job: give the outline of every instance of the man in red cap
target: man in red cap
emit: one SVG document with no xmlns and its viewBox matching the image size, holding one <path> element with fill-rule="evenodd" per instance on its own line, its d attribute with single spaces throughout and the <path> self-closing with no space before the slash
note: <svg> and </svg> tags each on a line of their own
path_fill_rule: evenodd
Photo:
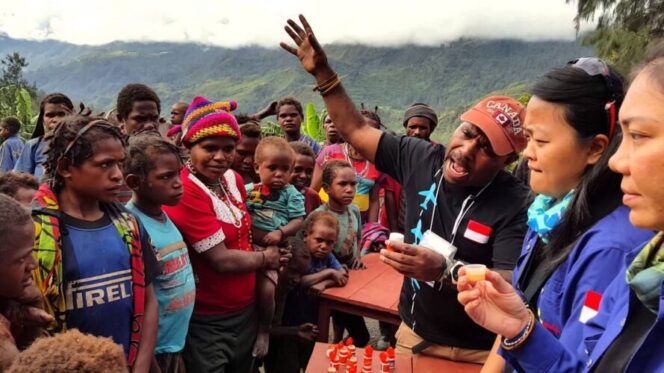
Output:
<svg viewBox="0 0 664 373">
<path fill-rule="evenodd" d="M 453 244 L 457 250 L 454 259 L 483 265 L 499 271 L 508 279 L 519 255 L 525 233 L 528 189 L 503 169 L 515 160 L 526 143 L 522 128 L 525 110 L 515 99 L 499 96 L 487 97 L 461 116 L 461 123 L 454 133 L 447 147 L 406 136 L 397 137 L 368 126 L 346 93 L 338 77 L 327 62 L 327 58 L 306 20 L 301 16 L 302 27 L 290 19 L 286 30 L 297 46 L 293 47 L 282 42 L 282 47 L 298 57 L 304 68 L 316 78 L 316 88 L 322 95 L 329 113 L 342 137 L 380 170 L 395 178 L 406 191 L 405 244 L 392 242 L 395 252 L 381 251 L 381 259 L 405 275 L 401 293 L 399 310 L 403 322 L 397 332 L 397 350 L 403 352 L 424 353 L 454 360 L 483 363 L 496 337 L 479 327 L 467 317 L 462 306 L 457 301 L 457 290 L 453 284 L 457 269 L 452 260 L 419 244 L 430 231 Z"/>
</svg>

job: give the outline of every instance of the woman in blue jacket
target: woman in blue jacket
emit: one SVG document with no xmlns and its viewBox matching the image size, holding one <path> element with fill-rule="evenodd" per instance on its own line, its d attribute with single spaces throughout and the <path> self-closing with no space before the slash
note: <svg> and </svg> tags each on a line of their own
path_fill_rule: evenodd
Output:
<svg viewBox="0 0 664 373">
<path fill-rule="evenodd" d="M 577 284 L 561 285 L 561 295 L 555 303 L 552 299 L 544 305 L 540 296 L 539 309 L 560 307 L 571 299 L 580 299 L 582 304 L 578 315 L 581 325 L 564 325 L 558 335 L 544 324 L 537 321 L 534 311 L 528 308 L 521 294 L 494 272 L 487 271 L 486 280 L 471 284 L 461 268 L 458 285 L 460 302 L 464 304 L 467 314 L 480 325 L 503 336 L 501 343 L 501 352 L 517 370 L 544 372 L 593 371 L 664 372 L 664 321 L 664 299 L 662 295 L 662 281 L 664 277 L 664 249 L 662 231 L 664 227 L 664 112 L 664 48 L 659 48 L 634 80 L 620 113 L 623 135 L 620 147 L 609 163 L 611 168 L 622 175 L 623 202 L 631 209 L 629 216 L 631 222 L 642 229 L 661 231 L 646 244 L 627 254 L 620 269 L 609 268 L 599 259 L 576 271 L 576 276 L 612 279 L 611 284 L 601 294 L 590 293 Z M 555 273 L 543 288 L 557 287 Z M 610 229 L 622 230 L 617 224 L 607 222 Z M 569 337 L 563 337 L 571 326 L 574 330 Z"/>
<path fill-rule="evenodd" d="M 565 67 L 552 70 L 537 81 L 532 90 L 533 96 L 527 107 L 524 129 L 529 141 L 524 153 L 530 172 L 530 186 L 537 195 L 528 212 L 529 230 L 525 238 L 521 256 L 513 275 L 513 285 L 535 312 L 539 323 L 560 341 L 579 340 L 584 324 L 595 314 L 583 309 L 587 301 L 598 303 L 614 277 L 603 273 L 616 273 L 622 267 L 626 254 L 634 247 L 653 237 L 651 232 L 637 229 L 630 224 L 628 217 L 629 210 L 621 204 L 620 176 L 609 169 L 608 160 L 619 144 L 619 131 L 615 114 L 624 97 L 622 79 L 601 60 L 594 58 L 581 58 L 568 63 Z M 485 365 L 485 372 L 497 372 L 503 370 L 503 359 L 497 353 L 500 337 Z M 512 362 L 512 366 L 519 370 L 518 362 Z"/>
</svg>

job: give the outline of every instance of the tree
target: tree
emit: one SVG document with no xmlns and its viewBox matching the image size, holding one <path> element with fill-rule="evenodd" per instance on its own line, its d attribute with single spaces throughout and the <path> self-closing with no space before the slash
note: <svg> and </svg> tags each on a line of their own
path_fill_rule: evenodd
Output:
<svg viewBox="0 0 664 373">
<path fill-rule="evenodd" d="M 11 116 L 17 117 L 22 123 L 23 135 L 29 134 L 32 129 L 33 115 L 33 99 L 36 98 L 37 90 L 34 84 L 30 85 L 23 76 L 23 69 L 29 65 L 24 58 L 15 52 L 7 55 L 1 62 L 2 66 L 2 76 L 0 76 L 0 118 Z"/>
<path fill-rule="evenodd" d="M 8 55 L 0 61 L 2 65 L 2 75 L 0 78 L 0 87 L 14 86 L 28 90 L 33 98 L 36 97 L 36 87 L 33 83 L 31 86 L 23 76 L 23 69 L 29 65 L 25 58 L 15 51 L 14 53 Z"/>
<path fill-rule="evenodd" d="M 586 45 L 593 45 L 598 56 L 608 61 L 624 74 L 628 73 L 633 65 L 642 59 L 648 45 L 658 39 L 664 37 L 664 0 L 577 0 L 577 14 L 575 19 L 577 31 L 581 21 L 593 20 L 597 16 L 597 29 L 583 40 Z M 568 4 L 574 0 L 565 0 Z"/>
</svg>

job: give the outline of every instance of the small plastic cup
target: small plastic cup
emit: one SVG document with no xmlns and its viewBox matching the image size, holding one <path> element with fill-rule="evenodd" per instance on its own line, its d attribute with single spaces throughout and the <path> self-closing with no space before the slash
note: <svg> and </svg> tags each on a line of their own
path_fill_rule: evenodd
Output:
<svg viewBox="0 0 664 373">
<path fill-rule="evenodd" d="M 403 243 L 405 239 L 404 235 L 400 233 L 390 233 L 388 240 L 390 242 L 398 242 Z M 394 248 L 389 245 L 387 245 L 386 248 L 388 251 L 393 252 L 395 251 Z"/>
<path fill-rule="evenodd" d="M 469 264 L 464 266 L 467 279 L 472 283 L 480 281 L 484 281 L 486 276 L 486 266 L 482 264 Z"/>
</svg>

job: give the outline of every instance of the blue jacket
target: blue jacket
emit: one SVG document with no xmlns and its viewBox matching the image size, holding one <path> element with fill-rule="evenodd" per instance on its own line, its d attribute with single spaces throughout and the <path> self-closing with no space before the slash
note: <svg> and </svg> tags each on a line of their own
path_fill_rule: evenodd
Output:
<svg viewBox="0 0 664 373">
<path fill-rule="evenodd" d="M 22 152 L 15 165 L 13 170 L 32 174 L 40 181 L 44 172 L 42 164 L 46 161 L 46 156 L 44 153 L 46 145 L 42 138 L 33 138 L 26 142 Z"/>
<path fill-rule="evenodd" d="M 653 237 L 654 232 L 638 229 L 632 226 L 628 219 L 629 209 L 621 206 L 599 221 L 581 236 L 565 261 L 559 265 L 545 284 L 538 299 L 538 314 L 541 322 L 536 324 L 534 331 L 523 346 L 514 351 L 500 351 L 503 355 L 517 371 L 544 372 L 582 371 L 587 358 L 585 351 L 581 346 L 590 324 L 595 321 L 594 312 L 583 306 L 587 299 L 599 302 L 598 295 L 605 304 L 609 297 L 607 288 L 619 277 L 624 281 L 625 261 L 634 247 L 639 246 Z M 522 253 L 514 272 L 513 283 L 519 293 L 518 281 L 538 239 L 536 232 L 529 231 L 524 242 Z M 561 356 L 564 350 L 569 354 L 566 359 Z"/>
<path fill-rule="evenodd" d="M 0 172 L 7 172 L 13 170 L 15 164 L 21 153 L 24 146 L 24 142 L 17 134 L 8 138 L 4 141 L 0 147 Z"/>
</svg>

